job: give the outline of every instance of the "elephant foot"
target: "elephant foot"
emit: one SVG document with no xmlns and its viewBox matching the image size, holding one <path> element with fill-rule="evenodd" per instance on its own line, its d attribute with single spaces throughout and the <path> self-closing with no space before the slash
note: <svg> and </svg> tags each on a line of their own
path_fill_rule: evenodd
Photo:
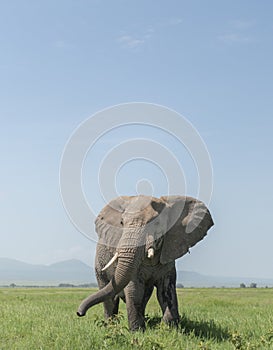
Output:
<svg viewBox="0 0 273 350">
<path fill-rule="evenodd" d="M 132 320 L 129 319 L 128 322 L 129 320 L 129 327 L 130 331 L 134 332 L 137 331 L 145 331 L 146 327 L 144 317 L 142 317 Z"/>
<path fill-rule="evenodd" d="M 178 310 L 172 310 L 167 307 L 164 313 L 162 320 L 165 323 L 171 326 L 178 326 L 180 318 L 178 312 Z"/>
<path fill-rule="evenodd" d="M 145 324 L 143 325 L 130 325 L 130 330 L 131 332 L 135 332 L 139 331 L 144 332 L 146 328 L 145 325 Z"/>
<path fill-rule="evenodd" d="M 163 317 L 162 321 L 167 325 L 171 327 L 178 327 L 179 325 L 179 319 L 164 319 Z"/>
</svg>

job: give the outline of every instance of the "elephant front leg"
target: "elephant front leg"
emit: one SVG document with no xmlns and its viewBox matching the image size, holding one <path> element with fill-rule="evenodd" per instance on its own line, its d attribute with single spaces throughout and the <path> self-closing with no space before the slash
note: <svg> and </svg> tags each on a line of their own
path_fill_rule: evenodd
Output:
<svg viewBox="0 0 273 350">
<path fill-rule="evenodd" d="M 143 303 L 144 295 L 144 285 L 139 281 L 135 282 L 131 281 L 126 287 L 124 291 L 125 293 L 126 304 L 127 312 L 129 327 L 131 331 L 144 330 L 145 328 L 145 323 Z"/>
<path fill-rule="evenodd" d="M 106 319 L 107 319 L 114 316 L 118 314 L 119 302 L 119 297 L 116 295 L 115 297 L 107 300 L 103 302 L 104 308 L 104 315 Z M 100 270 L 96 269 L 96 276 L 99 288 L 99 289 L 103 289 L 109 282 L 110 281 L 106 274 L 107 273 L 101 272 L 101 268 Z"/>
<path fill-rule="evenodd" d="M 158 281 L 156 285 L 157 289 L 157 296 L 163 315 L 163 321 L 167 323 L 172 324 L 172 323 L 177 324 L 179 320 L 178 304 L 176 290 L 176 271 L 174 267 L 167 275 L 163 277 Z"/>
</svg>

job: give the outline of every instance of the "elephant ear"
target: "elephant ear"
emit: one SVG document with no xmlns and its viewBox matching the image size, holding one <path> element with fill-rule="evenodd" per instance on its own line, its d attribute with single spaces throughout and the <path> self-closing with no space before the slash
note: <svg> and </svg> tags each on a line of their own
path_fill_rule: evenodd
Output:
<svg viewBox="0 0 273 350">
<path fill-rule="evenodd" d="M 99 238 L 99 243 L 115 249 L 118 245 L 118 244 L 123 232 L 123 228 L 122 215 L 125 209 L 128 204 L 129 197 L 119 197 L 113 200 L 101 210 L 97 217 L 95 221 L 95 228 Z"/>
<path fill-rule="evenodd" d="M 209 211 L 202 201 L 189 197 L 179 196 L 165 196 L 160 198 L 169 205 L 168 228 L 164 238 L 161 254 L 160 261 L 163 265 L 185 255 L 189 250 L 193 246 L 205 237 L 209 228 L 213 226 L 213 221 Z"/>
</svg>

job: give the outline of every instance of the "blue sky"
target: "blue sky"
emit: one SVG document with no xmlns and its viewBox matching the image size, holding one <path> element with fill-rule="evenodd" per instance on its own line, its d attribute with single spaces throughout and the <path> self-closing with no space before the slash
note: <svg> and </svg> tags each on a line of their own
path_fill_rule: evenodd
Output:
<svg viewBox="0 0 273 350">
<path fill-rule="evenodd" d="M 0 90 L 1 94 L 0 115 L 1 120 L 0 139 L 1 158 L 0 189 L 1 218 L 0 225 L 1 238 L 0 255 L 34 263 L 49 263 L 68 258 L 79 258 L 92 265 L 95 243 L 88 240 L 73 227 L 63 208 L 59 188 L 59 165 L 64 146 L 74 129 L 84 120 L 101 109 L 124 102 L 140 101 L 164 105 L 185 116 L 199 132 L 207 146 L 213 163 L 214 189 L 210 207 L 216 224 L 206 239 L 192 250 L 192 254 L 179 260 L 179 268 L 214 275 L 273 277 L 273 238 L 271 225 L 273 189 L 272 183 L 273 75 L 273 4 L 269 1 L 190 1 L 51 1 L 18 1 L 1 2 L 0 9 Z M 97 164 L 107 147 L 123 140 L 125 136 L 145 136 L 161 142 L 175 153 L 180 155 L 185 173 L 190 177 L 188 194 L 193 194 L 196 181 L 188 155 L 170 139 L 147 129 L 130 127 L 108 134 L 87 159 L 84 177 L 88 195 L 95 202 L 101 199 L 92 196 L 92 187 L 96 186 L 91 170 L 92 164 Z M 134 163 L 121 170 L 117 185 L 120 192 L 134 191 L 138 168 L 145 175 L 160 179 L 161 173 L 150 165 Z M 156 194 L 165 194 L 164 177 L 156 185 Z"/>
</svg>

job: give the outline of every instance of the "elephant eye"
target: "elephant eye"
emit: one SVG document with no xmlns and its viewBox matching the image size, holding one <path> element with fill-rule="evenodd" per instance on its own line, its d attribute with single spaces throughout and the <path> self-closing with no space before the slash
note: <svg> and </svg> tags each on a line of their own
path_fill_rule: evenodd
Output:
<svg viewBox="0 0 273 350">
<path fill-rule="evenodd" d="M 123 221 L 120 221 L 120 224 L 123 225 Z"/>
</svg>

